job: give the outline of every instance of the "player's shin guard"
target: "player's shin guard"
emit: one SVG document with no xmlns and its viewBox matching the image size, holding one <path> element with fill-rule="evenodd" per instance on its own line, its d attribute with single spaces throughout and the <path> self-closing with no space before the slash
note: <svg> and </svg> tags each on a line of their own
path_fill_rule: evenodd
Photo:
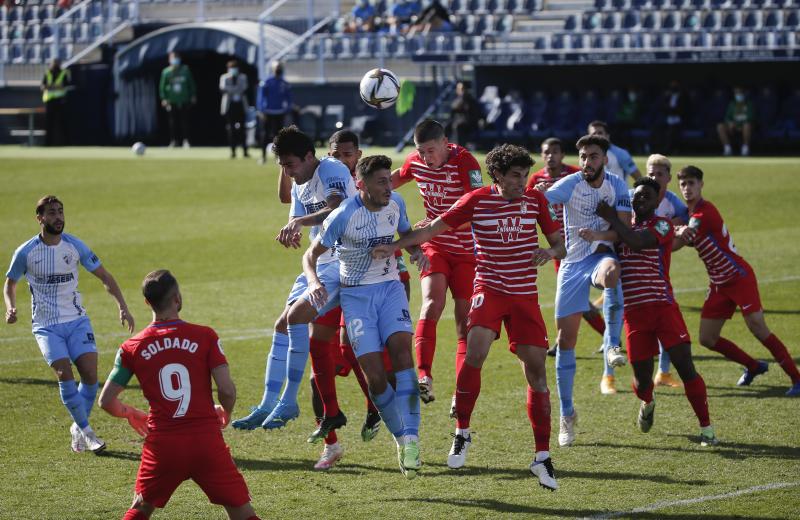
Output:
<svg viewBox="0 0 800 520">
<path fill-rule="evenodd" d="M 87 419 L 91 413 L 98 389 L 98 384 L 97 382 L 91 385 L 81 382 L 78 386 L 78 392 L 84 401 Z"/>
<path fill-rule="evenodd" d="M 666 373 L 670 372 L 670 365 L 671 361 L 668 353 L 663 347 L 663 346 L 659 344 L 659 372 Z"/>
<path fill-rule="evenodd" d="M 283 404 L 297 404 L 297 394 L 302 381 L 306 363 L 309 355 L 309 328 L 308 324 L 294 324 L 288 326 L 289 346 L 287 356 L 286 379 L 286 385 L 280 399 Z"/>
<path fill-rule="evenodd" d="M 125 514 L 121 520 L 147 520 L 150 518 L 144 513 L 136 509 L 129 509 Z"/>
<path fill-rule="evenodd" d="M 436 345 L 436 333 L 437 321 L 429 319 L 420 319 L 417 324 L 415 332 L 415 346 L 417 362 L 417 368 L 419 372 L 419 377 L 432 377 L 431 369 Z"/>
<path fill-rule="evenodd" d="M 466 338 L 459 338 L 457 344 L 457 348 L 455 361 L 456 369 L 456 375 L 460 372 L 465 360 L 467 351 L 467 343 Z"/>
<path fill-rule="evenodd" d="M 314 381 L 321 400 L 323 404 L 325 417 L 333 417 L 339 414 L 339 407 L 337 397 L 335 382 L 335 371 L 334 360 L 330 348 L 330 343 L 311 338 L 310 341 L 310 351 L 312 370 L 314 377 Z"/>
<path fill-rule="evenodd" d="M 800 373 L 791 356 L 784 344 L 773 333 L 761 342 L 770 352 L 775 360 L 776 360 L 784 371 L 790 378 L 793 384 L 800 382 Z"/>
<path fill-rule="evenodd" d="M 86 428 L 89 424 L 84 401 L 78 391 L 78 386 L 73 379 L 68 381 L 59 381 L 59 389 L 62 402 L 65 406 L 72 417 L 74 422 L 81 428 Z"/>
<path fill-rule="evenodd" d="M 720 353 L 728 359 L 742 365 L 750 370 L 756 370 L 758 367 L 758 361 L 750 356 L 734 343 L 724 338 L 720 337 L 714 346 L 709 349 L 711 350 Z"/>
<path fill-rule="evenodd" d="M 420 416 L 420 400 L 419 389 L 416 374 L 413 368 L 409 368 L 395 373 L 396 383 L 396 406 L 402 418 L 404 427 L 403 435 L 419 436 Z"/>
<path fill-rule="evenodd" d="M 527 409 L 528 415 L 533 431 L 536 452 L 549 451 L 549 447 L 551 428 L 551 415 L 550 394 L 549 390 L 545 392 L 536 392 L 529 386 L 527 390 Z"/>
<path fill-rule="evenodd" d="M 691 405 L 699 421 L 700 427 L 705 427 L 710 425 L 706 386 L 701 375 L 697 373 L 696 377 L 688 381 L 684 381 L 685 394 Z"/>
<path fill-rule="evenodd" d="M 612 346 L 620 346 L 620 342 L 623 320 L 623 296 L 621 282 L 613 288 L 604 289 L 604 293 L 603 312 L 605 325 L 604 338 L 604 344 Z"/>
<path fill-rule="evenodd" d="M 273 334 L 272 345 L 267 358 L 264 383 L 265 387 L 261 402 L 257 408 L 269 410 L 274 408 L 280 395 L 286 374 L 286 362 L 289 343 L 289 336 L 276 330 Z"/>
<path fill-rule="evenodd" d="M 398 441 L 402 438 L 404 429 L 403 421 L 398 409 L 396 401 L 395 391 L 388 383 L 386 389 L 382 394 L 372 396 L 372 400 L 378 409 L 379 413 L 387 428 Z"/>
<path fill-rule="evenodd" d="M 646 403 L 650 403 L 653 399 L 654 385 L 652 382 L 646 381 L 645 384 L 648 384 L 647 388 L 643 388 L 641 382 L 638 386 L 635 381 L 631 385 L 634 392 L 637 397 L 641 400 Z"/>
<path fill-rule="evenodd" d="M 573 401 L 573 393 L 574 381 L 576 370 L 576 358 L 574 349 L 568 350 L 559 348 L 556 355 L 556 379 L 560 403 L 560 412 L 561 416 L 572 416 L 574 412 Z"/>
<path fill-rule="evenodd" d="M 456 386 L 456 403 L 457 427 L 461 429 L 465 429 L 469 428 L 471 415 L 480 392 L 481 386 L 481 369 L 472 366 L 465 362 L 457 375 Z"/>
</svg>

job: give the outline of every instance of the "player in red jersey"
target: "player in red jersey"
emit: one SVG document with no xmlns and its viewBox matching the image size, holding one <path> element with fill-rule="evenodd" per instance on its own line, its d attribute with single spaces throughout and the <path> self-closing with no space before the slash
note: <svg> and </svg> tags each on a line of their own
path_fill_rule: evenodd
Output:
<svg viewBox="0 0 800 520">
<path fill-rule="evenodd" d="M 220 341 L 212 328 L 183 322 L 178 316 L 183 303 L 178 283 L 169 271 L 161 270 L 148 273 L 143 282 L 142 292 L 153 313 L 153 322 L 138 334 L 123 343 L 99 399 L 100 406 L 111 415 L 127 419 L 131 426 L 145 438 L 132 507 L 124 515 L 123 520 L 147 520 L 156 508 L 163 508 L 183 480 L 192 479 L 200 486 L 212 503 L 222 505 L 232 520 L 253 520 L 258 518 L 251 505 L 247 485 L 237 469 L 220 431 L 229 423 L 236 399 L 236 391 Z M 149 414 L 122 403 L 118 397 L 135 374 L 150 406 Z M 212 377 L 217 387 L 217 397 L 222 405 L 215 405 L 212 395 Z"/>
<path fill-rule="evenodd" d="M 510 343 L 510 349 L 522 361 L 527 382 L 527 408 L 534 435 L 536 455 L 529 468 L 543 487 L 553 490 L 558 488 L 549 454 L 550 424 L 550 400 L 546 377 L 547 332 L 539 307 L 536 281 L 537 268 L 553 258 L 563 258 L 566 254 L 558 224 L 552 220 L 546 199 L 540 191 L 525 186 L 533 161 L 525 148 L 506 144 L 493 149 L 486 157 L 486 167 L 495 184 L 470 192 L 463 196 L 447 211 L 427 225 L 412 232 L 393 244 L 375 248 L 375 256 L 386 257 L 396 249 L 429 242 L 438 235 L 471 223 L 474 238 L 476 262 L 475 289 L 467 323 L 468 332 L 466 358 L 457 374 L 456 403 L 457 427 L 448 459 L 448 466 L 455 469 L 465 465 L 467 451 L 471 444 L 470 419 L 481 387 L 481 368 L 492 344 L 500 335 L 501 323 L 505 325 Z M 551 245 L 550 249 L 540 248 L 536 226 L 537 222 Z"/>
<path fill-rule="evenodd" d="M 579 167 L 569 165 L 563 162 L 566 154 L 563 143 L 558 137 L 551 137 L 544 140 L 541 144 L 541 156 L 546 166 L 535 172 L 529 177 L 527 186 L 545 192 L 557 181 L 567 175 L 581 171 Z M 594 330 L 603 335 L 605 328 L 604 320 L 597 307 L 590 303 L 590 309 L 583 313 L 583 317 Z M 563 237 L 563 204 L 558 204 L 551 205 L 557 222 L 562 228 L 562 239 Z M 552 357 L 556 356 L 556 344 L 548 351 L 548 355 Z M 557 273 L 560 264 L 560 260 L 554 259 L 554 266 Z"/>
<path fill-rule="evenodd" d="M 415 345 L 419 378 L 420 399 L 426 404 L 435 400 L 432 384 L 432 365 L 436 343 L 436 327 L 443 311 L 448 287 L 453 297 L 457 336 L 456 373 L 461 365 L 466 354 L 466 320 L 469 309 L 469 300 L 472 295 L 475 266 L 472 235 L 469 229 L 454 229 L 443 233 L 421 246 L 431 266 L 420 273 L 421 279 L 422 305 L 415 333 Z M 447 140 L 443 126 L 438 122 L 428 118 L 415 127 L 414 138 L 416 150 L 408 155 L 403 166 L 392 174 L 393 190 L 415 179 L 423 198 L 427 221 L 432 221 L 446 211 L 464 194 L 482 186 L 481 166 L 468 150 Z"/>
<path fill-rule="evenodd" d="M 754 378 L 768 370 L 768 363 L 755 360 L 732 342 L 720 336 L 723 326 L 733 315 L 737 307 L 741 308 L 742 315 L 749 330 L 769 351 L 790 378 L 793 386 L 787 391 L 786 396 L 800 396 L 800 373 L 785 345 L 771 332 L 766 323 L 759 294 L 756 276 L 751 266 L 738 254 L 728 230 L 715 206 L 702 198 L 703 172 L 697 167 L 687 166 L 678 173 L 679 185 L 683 197 L 686 201 L 690 217 L 688 226 L 680 229 L 678 234 L 682 244 L 693 246 L 704 263 L 709 276 L 710 283 L 707 297 L 702 309 L 700 327 L 700 344 L 744 366 L 745 371 L 736 384 L 743 386 L 750 385 Z"/>
<path fill-rule="evenodd" d="M 669 269 L 675 228 L 668 219 L 656 216 L 659 199 L 660 185 L 654 180 L 645 176 L 635 182 L 632 203 L 634 214 L 633 224 L 630 228 L 619 218 L 616 209 L 601 201 L 597 208 L 597 214 L 609 222 L 622 244 L 617 250 L 621 268 L 621 279 L 624 298 L 624 319 L 628 349 L 628 356 L 634 371 L 633 390 L 641 402 L 638 419 L 640 430 L 647 433 L 653 425 L 655 408 L 653 375 L 654 367 L 653 358 L 659 354 L 659 341 L 670 354 L 671 360 L 684 384 L 686 395 L 699 421 L 701 429 L 701 444 L 705 446 L 718 444 L 709 416 L 705 383 L 693 364 L 689 335 L 678 305 L 674 298 L 669 276 Z M 579 235 L 587 241 L 598 240 L 597 232 L 583 228 Z"/>
</svg>

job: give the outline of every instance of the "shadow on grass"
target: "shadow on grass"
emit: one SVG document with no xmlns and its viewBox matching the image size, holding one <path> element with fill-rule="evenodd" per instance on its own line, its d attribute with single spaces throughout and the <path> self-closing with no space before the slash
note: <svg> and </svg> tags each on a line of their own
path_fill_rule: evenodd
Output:
<svg viewBox="0 0 800 520">
<path fill-rule="evenodd" d="M 263 460 L 234 457 L 234 460 L 238 468 L 255 471 L 301 471 L 306 472 L 313 469 L 316 459 L 281 459 Z M 337 474 L 360 475 L 378 472 L 383 473 L 396 474 L 400 477 L 400 471 L 399 467 L 393 468 L 341 462 L 331 469 L 330 473 Z"/>
<path fill-rule="evenodd" d="M 632 449 L 648 451 L 674 451 L 683 453 L 690 452 L 701 454 L 715 455 L 731 459 L 741 459 L 751 457 L 800 460 L 800 447 L 762 444 L 741 443 L 727 442 L 723 441 L 715 447 L 703 447 L 699 445 L 699 436 L 682 434 L 666 434 L 667 437 L 673 437 L 684 438 L 694 445 L 694 447 L 680 446 L 667 446 L 637 445 L 602 442 L 593 443 L 592 446 L 617 449 Z"/>
<path fill-rule="evenodd" d="M 53 377 L 52 379 L 48 378 L 38 378 L 20 377 L 12 378 L 0 377 L 0 384 L 28 385 L 37 386 L 47 386 L 58 387 L 58 381 Z M 141 387 L 136 384 L 129 384 L 126 389 L 138 389 Z M 104 381 L 98 381 L 99 388 L 104 387 Z"/>
<path fill-rule="evenodd" d="M 782 315 L 800 315 L 800 309 L 764 309 L 763 314 Z M 687 306 L 681 305 L 680 307 L 682 311 L 694 312 L 698 313 L 702 311 L 702 307 L 692 306 Z"/>
<path fill-rule="evenodd" d="M 140 462 L 141 458 L 141 453 L 139 452 L 135 453 L 122 451 L 115 451 L 106 449 L 96 456 L 102 457 L 113 458 L 123 460 L 128 460 Z"/>
</svg>

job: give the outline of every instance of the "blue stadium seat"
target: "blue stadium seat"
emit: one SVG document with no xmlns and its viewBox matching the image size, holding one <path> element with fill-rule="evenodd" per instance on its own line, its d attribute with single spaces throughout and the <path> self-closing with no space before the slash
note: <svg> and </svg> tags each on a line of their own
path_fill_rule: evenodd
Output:
<svg viewBox="0 0 800 520">
<path fill-rule="evenodd" d="M 571 140 L 577 133 L 575 130 L 576 121 L 575 112 L 576 104 L 570 91 L 561 91 L 557 98 L 550 101 L 550 109 L 549 120 L 550 118 L 553 133 L 558 137 Z"/>
<path fill-rule="evenodd" d="M 11 43 L 9 51 L 9 62 L 16 64 L 23 63 L 24 61 L 23 44 L 19 43 Z"/>
<path fill-rule="evenodd" d="M 496 30 L 500 33 L 505 34 L 512 32 L 514 27 L 514 16 L 510 14 L 506 14 L 501 16 L 497 24 Z"/>
<path fill-rule="evenodd" d="M 665 8 L 667 4 L 667 0 L 650 0 L 650 1 L 649 5 L 654 9 L 660 9 Z"/>
<path fill-rule="evenodd" d="M 690 0 L 669 0 L 668 6 L 673 9 L 680 10 L 687 8 L 689 1 Z"/>
<path fill-rule="evenodd" d="M 761 28 L 761 11 L 754 10 L 752 11 L 747 11 L 742 21 L 742 27 L 748 29 L 757 29 Z"/>
<path fill-rule="evenodd" d="M 20 6 L 16 6 L 8 8 L 6 20 L 9 22 L 15 22 L 22 21 L 23 15 L 23 8 Z M 13 59 L 17 57 L 15 54 L 12 58 Z M 12 55 L 14 54 L 12 48 Z M 20 53 L 22 52 L 20 49 Z"/>
<path fill-rule="evenodd" d="M 535 38 L 533 47 L 537 50 L 544 50 L 548 48 L 548 42 L 546 38 L 542 36 L 540 36 Z"/>
<path fill-rule="evenodd" d="M 609 6 L 610 6 L 610 2 L 607 2 L 607 0 L 595 0 L 594 3 L 594 8 L 598 10 L 602 10 Z"/>
<path fill-rule="evenodd" d="M 670 33 L 656 33 L 651 39 L 651 47 L 656 48 L 669 48 L 671 44 Z"/>
<path fill-rule="evenodd" d="M 767 12 L 763 19 L 762 23 L 762 27 L 770 29 L 778 28 L 782 26 L 782 22 L 781 17 L 778 11 L 771 10 Z"/>
<path fill-rule="evenodd" d="M 622 29 L 629 30 L 634 29 L 638 29 L 640 25 L 640 16 L 638 11 L 633 10 L 629 10 L 624 13 L 622 20 Z"/>
<path fill-rule="evenodd" d="M 752 48 L 755 44 L 755 38 L 753 33 L 748 31 L 737 32 L 734 36 L 734 45 L 739 47 Z"/>
<path fill-rule="evenodd" d="M 585 34 L 573 34 L 570 39 L 572 49 L 582 49 L 586 47 Z"/>
<path fill-rule="evenodd" d="M 53 39 L 53 31 L 51 26 L 48 22 L 40 27 L 40 39 L 43 41 L 49 41 Z"/>
<path fill-rule="evenodd" d="M 720 48 L 726 48 L 732 46 L 732 33 L 728 32 L 721 32 L 714 35 L 713 46 Z"/>
<path fill-rule="evenodd" d="M 689 36 L 685 33 L 675 33 L 672 37 L 672 41 L 671 46 L 677 48 L 685 48 L 690 46 L 690 41 Z"/>
<path fill-rule="evenodd" d="M 641 22 L 641 28 L 649 30 L 657 29 L 660 24 L 660 13 L 656 12 L 647 12 L 644 16 Z"/>
<path fill-rule="evenodd" d="M 672 12 L 666 12 L 661 19 L 661 23 L 660 27 L 661 29 L 670 30 L 677 28 L 678 23 L 676 14 Z"/>
<path fill-rule="evenodd" d="M 628 44 L 628 47 L 634 49 L 641 49 L 645 47 L 644 36 L 641 32 L 637 32 L 629 35 L 630 37 Z"/>
<path fill-rule="evenodd" d="M 41 51 L 41 59 L 42 63 L 48 63 L 51 61 L 52 55 L 52 46 L 50 45 L 43 45 Z"/>
<path fill-rule="evenodd" d="M 726 29 L 738 29 L 741 25 L 741 15 L 739 11 L 729 11 L 724 14 L 722 22 L 722 27 Z"/>
<path fill-rule="evenodd" d="M 620 26 L 619 13 L 607 13 L 603 19 L 602 28 L 607 31 L 612 31 L 618 29 Z"/>
<path fill-rule="evenodd" d="M 626 34 L 619 34 L 614 36 L 611 42 L 611 47 L 615 49 L 625 49 L 630 47 L 630 35 Z"/>
<path fill-rule="evenodd" d="M 104 34 L 103 21 L 94 21 L 90 23 L 89 31 L 90 41 L 94 41 L 100 37 Z"/>
<path fill-rule="evenodd" d="M 41 46 L 38 44 L 30 44 L 26 46 L 24 53 L 25 54 L 24 59 L 25 63 L 32 64 L 36 64 L 41 63 Z"/>
<path fill-rule="evenodd" d="M 37 42 L 40 38 L 40 27 L 38 23 L 31 23 L 25 26 L 24 33 L 24 38 L 29 42 Z"/>
<path fill-rule="evenodd" d="M 555 49 L 564 49 L 564 41 L 565 35 L 561 34 L 551 34 L 551 41 L 550 48 Z"/>
<path fill-rule="evenodd" d="M 713 35 L 705 31 L 697 33 L 693 35 L 692 42 L 693 47 L 701 48 L 705 48 L 707 49 L 713 47 Z"/>
<path fill-rule="evenodd" d="M 710 30 L 717 30 L 720 26 L 720 17 L 718 11 L 708 11 L 703 17 L 701 24 L 703 29 Z"/>
<path fill-rule="evenodd" d="M 693 8 L 703 10 L 707 10 L 711 8 L 709 0 L 690 0 L 690 4 Z"/>
<path fill-rule="evenodd" d="M 630 0 L 611 0 L 611 4 L 614 9 L 619 11 L 622 10 L 629 9 L 630 7 Z"/>
<path fill-rule="evenodd" d="M 605 34 L 599 34 L 591 37 L 591 40 L 590 44 L 592 49 L 605 49 L 611 47 L 609 35 Z"/>
<path fill-rule="evenodd" d="M 564 30 L 569 31 L 575 30 L 577 27 L 577 17 L 574 15 L 570 15 L 566 18 L 564 26 Z"/>
<path fill-rule="evenodd" d="M 786 14 L 783 26 L 789 28 L 795 28 L 800 26 L 800 12 L 797 10 L 789 10 Z"/>
<path fill-rule="evenodd" d="M 39 21 L 39 5 L 29 5 L 24 8 L 23 17 L 24 22 Z"/>
<path fill-rule="evenodd" d="M 10 33 L 8 24 L 0 23 L 0 42 L 5 43 L 6 43 L 11 40 L 9 33 Z"/>
<path fill-rule="evenodd" d="M 471 0 L 470 5 L 470 9 L 474 14 L 481 15 L 489 13 L 488 4 L 488 0 Z"/>
<path fill-rule="evenodd" d="M 632 0 L 632 2 L 631 7 L 636 10 L 642 10 L 649 9 L 650 7 L 650 0 Z"/>
</svg>

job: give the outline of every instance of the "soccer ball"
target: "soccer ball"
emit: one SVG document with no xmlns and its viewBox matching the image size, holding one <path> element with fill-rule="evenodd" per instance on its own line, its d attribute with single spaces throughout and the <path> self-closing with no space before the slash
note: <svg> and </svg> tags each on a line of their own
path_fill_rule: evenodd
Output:
<svg viewBox="0 0 800 520">
<path fill-rule="evenodd" d="M 141 142 L 137 142 L 132 145 L 131 149 L 134 154 L 138 156 L 141 156 L 145 154 L 146 148 L 145 144 Z"/>
<path fill-rule="evenodd" d="M 359 89 L 362 100 L 370 106 L 377 109 L 384 109 L 394 105 L 398 97 L 400 89 L 400 82 L 394 73 L 387 69 L 376 68 L 371 70 L 364 75 L 360 83 Z"/>
</svg>

